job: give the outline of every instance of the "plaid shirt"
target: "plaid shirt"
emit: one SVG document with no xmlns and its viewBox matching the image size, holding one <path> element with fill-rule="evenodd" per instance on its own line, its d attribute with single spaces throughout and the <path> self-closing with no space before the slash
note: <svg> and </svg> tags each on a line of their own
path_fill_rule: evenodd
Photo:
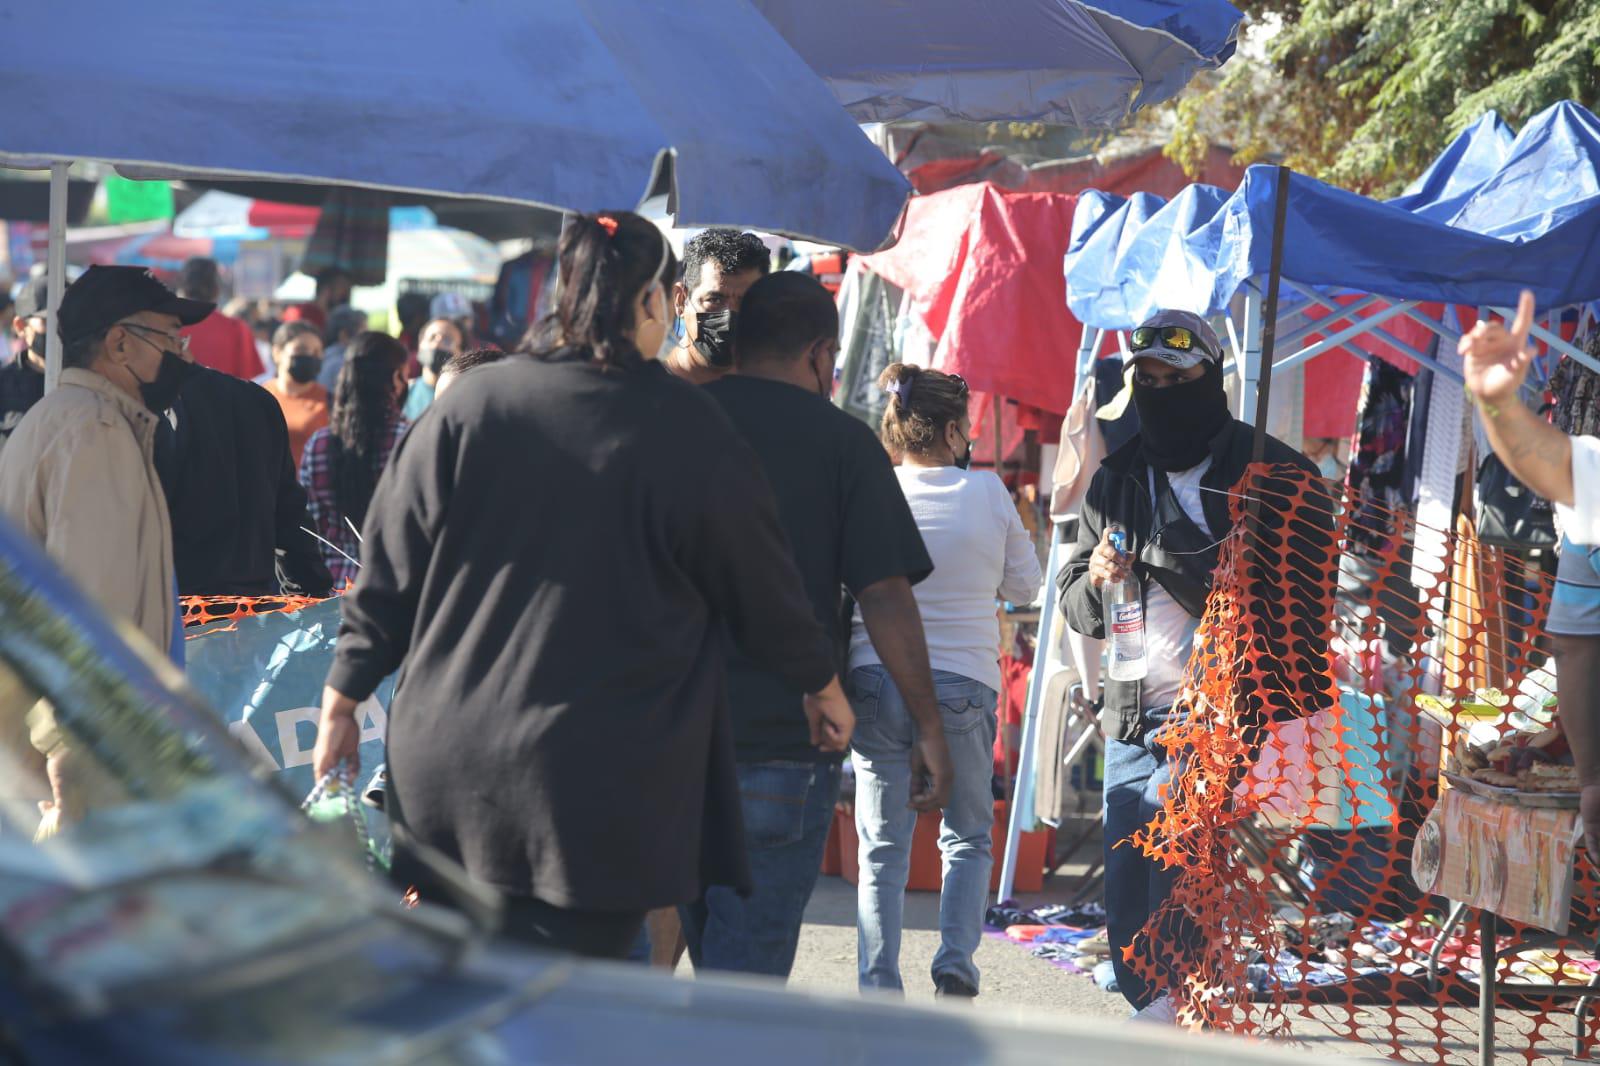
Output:
<svg viewBox="0 0 1600 1066">
<path fill-rule="evenodd" d="M 337 590 L 356 578 L 360 551 L 360 541 L 347 523 L 336 497 L 333 466 L 333 438 L 328 427 L 316 431 L 308 440 L 301 460 L 299 479 L 307 494 L 307 512 L 313 531 L 323 540 L 318 544 Z M 380 472 L 410 423 L 398 418 L 393 424 L 373 473 Z"/>
</svg>

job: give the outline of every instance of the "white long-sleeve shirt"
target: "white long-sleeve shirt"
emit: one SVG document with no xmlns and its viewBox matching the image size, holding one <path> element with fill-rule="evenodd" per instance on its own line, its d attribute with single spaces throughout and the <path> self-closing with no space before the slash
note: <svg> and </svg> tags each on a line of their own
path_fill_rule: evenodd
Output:
<svg viewBox="0 0 1600 1066">
<path fill-rule="evenodd" d="M 1563 531 L 1574 543 L 1582 545 L 1600 544 L 1600 438 L 1577 436 L 1572 438 L 1572 469 L 1575 497 L 1573 507 L 1556 504 Z"/>
<path fill-rule="evenodd" d="M 990 471 L 963 471 L 953 466 L 921 467 L 907 464 L 897 468 L 897 476 L 934 565 L 933 573 L 913 588 L 925 630 L 932 669 L 966 676 L 998 691 L 1001 683 L 997 599 L 1029 604 L 1037 596 L 1043 579 L 1035 548 L 1002 481 Z M 868 638 L 859 609 L 854 617 L 850 653 L 850 669 L 882 662 Z"/>
</svg>

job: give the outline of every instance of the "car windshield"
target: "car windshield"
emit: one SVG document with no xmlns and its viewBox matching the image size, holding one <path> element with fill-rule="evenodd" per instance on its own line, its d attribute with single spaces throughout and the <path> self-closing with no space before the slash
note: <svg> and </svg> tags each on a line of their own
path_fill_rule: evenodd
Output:
<svg viewBox="0 0 1600 1066">
<path fill-rule="evenodd" d="M 8 529 L 0 532 L 0 941 L 39 979 L 86 1002 L 100 1001 L 123 986 L 225 968 L 231 963 L 342 931 L 374 916 L 378 890 L 362 866 L 352 826 L 316 827 L 296 811 L 293 799 L 269 784 L 217 717 L 200 705 L 171 665 L 130 648 L 49 566 Z"/>
</svg>

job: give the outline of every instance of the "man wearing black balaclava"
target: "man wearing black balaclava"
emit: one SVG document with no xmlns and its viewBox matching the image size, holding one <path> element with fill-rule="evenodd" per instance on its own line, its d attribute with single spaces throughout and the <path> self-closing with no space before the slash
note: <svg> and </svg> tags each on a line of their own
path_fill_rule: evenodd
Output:
<svg viewBox="0 0 1600 1066">
<path fill-rule="evenodd" d="M 663 361 L 672 373 L 699 386 L 729 374 L 734 367 L 733 338 L 742 297 L 753 284 L 770 271 L 770 252 L 757 235 L 724 227 L 704 231 L 685 244 L 682 279 L 674 286 L 673 303 L 676 320 L 668 339 L 672 346 Z"/>
<path fill-rule="evenodd" d="M 1139 418 L 1140 434 L 1107 457 L 1093 479 L 1082 506 L 1076 544 L 1058 579 L 1065 616 L 1074 630 L 1094 638 L 1105 638 L 1103 589 L 1132 575 L 1143 590 L 1147 674 L 1141 681 L 1106 681 L 1102 724 L 1107 740 L 1104 770 L 1107 933 L 1120 990 L 1142 1020 L 1174 1021 L 1176 1010 L 1170 998 L 1128 967 L 1122 953 L 1169 893 L 1178 870 L 1166 869 L 1128 842 L 1161 808 L 1161 789 L 1171 778 L 1169 754 L 1160 743 L 1159 731 L 1172 714 L 1223 542 L 1230 533 L 1229 498 L 1251 459 L 1253 429 L 1231 415 L 1224 388 L 1220 346 L 1214 330 L 1197 314 L 1164 310 L 1133 331 L 1124 357 L 1125 374 Z M 1264 461 L 1292 464 L 1316 475 L 1316 467 L 1300 453 L 1269 436 Z M 1126 553 L 1117 553 L 1108 537 L 1113 526 L 1126 532 Z M 1162 928 L 1156 938 L 1186 935 L 1182 930 Z"/>
</svg>

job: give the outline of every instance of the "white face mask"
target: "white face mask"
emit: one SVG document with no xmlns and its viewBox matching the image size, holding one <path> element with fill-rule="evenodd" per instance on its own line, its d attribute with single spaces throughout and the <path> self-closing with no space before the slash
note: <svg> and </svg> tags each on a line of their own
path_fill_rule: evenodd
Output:
<svg viewBox="0 0 1600 1066">
<path fill-rule="evenodd" d="M 657 281 L 655 288 L 661 297 L 658 321 L 663 323 L 663 329 L 662 338 L 654 357 L 656 360 L 664 362 L 668 360 L 677 343 L 669 324 L 672 320 L 672 304 L 663 286 Z"/>
</svg>

